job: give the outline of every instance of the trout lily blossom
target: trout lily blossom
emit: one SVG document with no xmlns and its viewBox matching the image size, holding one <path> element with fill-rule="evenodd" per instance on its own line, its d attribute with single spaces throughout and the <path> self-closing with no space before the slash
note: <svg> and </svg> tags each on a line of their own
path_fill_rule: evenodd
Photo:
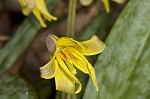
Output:
<svg viewBox="0 0 150 99">
<path fill-rule="evenodd" d="M 86 74 L 89 74 L 95 86 L 97 91 L 98 91 L 98 87 L 97 83 L 94 69 L 92 66 L 84 56 L 94 55 L 99 53 L 103 51 L 105 47 L 105 45 L 97 36 L 93 36 L 90 40 L 79 42 L 71 38 L 65 37 L 58 38 L 58 37 L 52 34 L 49 34 L 46 38 L 46 45 L 50 54 L 50 61 L 44 66 L 40 67 L 41 77 L 45 79 L 50 79 L 54 77 L 55 77 L 56 90 L 63 91 L 67 93 L 71 93 L 71 94 L 80 92 L 82 88 L 82 86 L 80 82 L 76 77 L 75 74 L 77 74 L 76 68 L 80 70 Z M 77 89 L 75 86 L 76 82 L 78 84 Z"/>
<path fill-rule="evenodd" d="M 32 12 L 33 12 L 33 13 L 39 21 L 42 27 L 46 27 L 46 25 L 43 20 L 42 17 L 42 16 L 48 20 L 49 21 L 53 20 L 57 20 L 58 19 L 50 14 L 49 13 L 45 3 L 44 0 L 18 0 L 22 8 L 22 10 L 23 14 L 27 16 L 28 15 Z"/>
</svg>

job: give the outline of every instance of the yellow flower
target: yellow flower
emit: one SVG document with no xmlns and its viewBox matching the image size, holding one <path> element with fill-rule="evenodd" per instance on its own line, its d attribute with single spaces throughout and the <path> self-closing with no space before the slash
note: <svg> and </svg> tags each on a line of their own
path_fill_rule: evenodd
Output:
<svg viewBox="0 0 150 99">
<path fill-rule="evenodd" d="M 49 21 L 53 20 L 57 20 L 58 19 L 50 14 L 49 13 L 45 3 L 44 0 L 19 0 L 20 5 L 21 3 L 23 14 L 27 16 L 28 15 L 29 15 L 32 11 L 33 13 L 39 21 L 42 27 L 46 27 L 46 25 L 43 20 L 42 17 L 43 14 L 43 17 L 47 19 Z"/>
<path fill-rule="evenodd" d="M 63 91 L 69 93 L 78 93 L 81 91 L 82 87 L 81 83 L 80 82 L 75 76 L 75 74 L 77 74 L 75 67 L 82 71 L 90 76 L 95 86 L 97 91 L 98 91 L 98 86 L 96 80 L 95 72 L 93 67 L 92 66 L 84 56 L 85 55 L 89 56 L 90 55 L 94 55 L 99 53 L 103 51 L 105 47 L 105 44 L 96 36 L 94 36 L 89 40 L 81 42 L 79 42 L 71 38 L 65 37 L 58 38 L 57 36 L 51 34 L 47 36 L 46 41 L 46 45 L 49 51 L 50 55 L 50 59 L 51 59 L 45 66 L 41 67 L 40 68 L 41 73 L 41 77 L 46 79 L 50 79 L 54 77 L 55 77 L 56 89 L 56 90 Z M 75 90 L 75 83 L 79 84 L 78 85 L 78 87 L 76 91 Z"/>
<path fill-rule="evenodd" d="M 109 0 L 102 0 L 102 1 L 107 12 L 110 12 L 110 9 Z M 116 2 L 120 4 L 121 4 L 126 0 L 111 0 Z"/>
</svg>

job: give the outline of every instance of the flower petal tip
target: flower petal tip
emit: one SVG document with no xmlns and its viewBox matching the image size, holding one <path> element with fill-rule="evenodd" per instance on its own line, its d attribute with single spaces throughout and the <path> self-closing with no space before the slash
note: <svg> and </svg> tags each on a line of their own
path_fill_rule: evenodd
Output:
<svg viewBox="0 0 150 99">
<path fill-rule="evenodd" d="M 53 20 L 57 20 L 57 17 L 53 17 Z"/>
<path fill-rule="evenodd" d="M 112 0 L 118 3 L 118 4 L 122 4 L 126 1 L 124 0 Z"/>
<path fill-rule="evenodd" d="M 97 86 L 96 90 L 98 93 L 99 90 Z"/>
<path fill-rule="evenodd" d="M 93 0 L 79 0 L 82 5 L 84 6 L 88 6 L 88 5 L 92 4 Z"/>
</svg>

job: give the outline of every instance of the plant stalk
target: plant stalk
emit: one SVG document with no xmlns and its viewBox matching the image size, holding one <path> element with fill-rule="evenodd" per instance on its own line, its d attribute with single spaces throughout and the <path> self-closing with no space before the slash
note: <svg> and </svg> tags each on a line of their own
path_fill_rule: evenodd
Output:
<svg viewBox="0 0 150 99">
<path fill-rule="evenodd" d="M 69 37 L 75 38 L 74 37 L 74 31 L 75 33 L 74 29 L 75 25 L 75 20 L 76 8 L 76 4 L 77 0 L 70 0 L 69 3 L 69 10 L 67 24 L 67 32 L 66 36 Z"/>
</svg>

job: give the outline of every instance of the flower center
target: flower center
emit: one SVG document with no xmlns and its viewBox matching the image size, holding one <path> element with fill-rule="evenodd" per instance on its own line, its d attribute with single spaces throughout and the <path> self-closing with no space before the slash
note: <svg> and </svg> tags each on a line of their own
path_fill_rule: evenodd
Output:
<svg viewBox="0 0 150 99">
<path fill-rule="evenodd" d="M 76 74 L 76 70 L 70 60 L 74 57 L 73 56 L 67 49 L 68 48 L 57 48 L 57 53 L 59 56 L 63 61 L 66 65 L 70 72 L 73 72 L 71 73 Z"/>
</svg>

